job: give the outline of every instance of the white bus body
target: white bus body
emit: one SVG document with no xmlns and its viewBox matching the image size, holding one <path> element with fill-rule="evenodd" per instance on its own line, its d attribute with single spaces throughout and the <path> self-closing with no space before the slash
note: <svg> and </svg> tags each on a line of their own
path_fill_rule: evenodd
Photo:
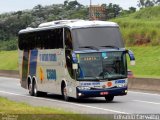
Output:
<svg viewBox="0 0 160 120">
<path fill-rule="evenodd" d="M 49 93 L 62 94 L 65 100 L 68 100 L 69 97 L 79 98 L 88 97 L 105 97 L 107 101 L 113 101 L 114 96 L 123 95 L 127 95 L 127 70 L 126 53 L 129 53 L 132 62 L 134 61 L 134 57 L 132 52 L 125 49 L 119 30 L 119 26 L 115 23 L 111 22 L 97 21 L 73 20 L 61 20 L 42 24 L 37 28 L 27 28 L 19 32 L 19 41 L 18 39 L 19 47 L 19 70 L 21 81 L 21 86 L 24 88 L 29 90 L 30 95 L 38 96 L 42 93 Z"/>
</svg>

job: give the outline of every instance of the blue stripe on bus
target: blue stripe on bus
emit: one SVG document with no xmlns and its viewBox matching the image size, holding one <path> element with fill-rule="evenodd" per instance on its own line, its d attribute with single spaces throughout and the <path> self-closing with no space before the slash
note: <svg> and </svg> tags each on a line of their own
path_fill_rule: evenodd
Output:
<svg viewBox="0 0 160 120">
<path fill-rule="evenodd" d="M 29 67 L 30 67 L 29 71 L 30 69 L 29 73 L 31 76 L 35 76 L 36 74 L 37 60 L 38 54 L 38 50 L 31 50 L 30 59 L 30 64 Z"/>
</svg>

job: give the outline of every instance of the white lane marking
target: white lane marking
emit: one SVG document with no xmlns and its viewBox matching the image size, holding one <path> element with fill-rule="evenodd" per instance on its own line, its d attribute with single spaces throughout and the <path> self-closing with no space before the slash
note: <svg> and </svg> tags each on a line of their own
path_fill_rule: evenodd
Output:
<svg viewBox="0 0 160 120">
<path fill-rule="evenodd" d="M 128 93 L 141 94 L 147 95 L 160 96 L 160 94 L 151 93 L 143 92 L 130 91 L 128 91 Z"/>
<path fill-rule="evenodd" d="M 151 95 L 160 96 L 160 94 L 151 93 L 143 92 L 131 91 L 130 90 L 127 92 L 131 93 L 138 94 Z M 11 80 L 11 79 L 15 80 L 19 80 L 21 79 L 14 78 L 4 77 L 0 77 L 0 79 L 3 78 L 1 79 L 6 79 Z"/>
<path fill-rule="evenodd" d="M 73 103 L 66 102 L 55 100 L 48 99 L 44 98 L 39 98 L 25 95 L 23 95 L 15 93 L 8 92 L 4 91 L 0 91 L 2 93 L 13 95 L 25 97 L 33 98 L 34 99 L 45 100 L 54 102 L 63 103 L 67 104 L 65 103 L 69 104 L 81 107 L 84 107 L 94 109 L 101 110 L 105 111 L 110 112 L 121 114 L 130 114 L 128 113 L 119 111 L 108 109 L 107 109 L 96 107 L 85 105 Z"/>
<path fill-rule="evenodd" d="M 137 100 L 133 100 L 133 101 L 145 103 L 150 104 L 160 105 L 160 103 L 153 102 L 147 101 Z"/>
</svg>

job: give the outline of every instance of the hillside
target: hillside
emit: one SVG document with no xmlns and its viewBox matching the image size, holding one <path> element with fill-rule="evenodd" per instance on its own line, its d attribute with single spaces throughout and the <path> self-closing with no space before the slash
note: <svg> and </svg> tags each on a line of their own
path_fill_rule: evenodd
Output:
<svg viewBox="0 0 160 120">
<path fill-rule="evenodd" d="M 129 69 L 133 71 L 134 75 L 137 77 L 143 77 L 156 78 L 160 78 L 160 54 L 159 56 L 160 51 L 160 47 L 158 46 L 144 46 L 138 47 L 140 46 L 135 47 L 136 46 L 132 47 L 128 47 L 128 49 L 130 49 L 134 52 L 136 60 L 136 64 L 135 66 L 131 66 L 128 64 Z"/>
<path fill-rule="evenodd" d="M 143 45 L 148 45 L 155 46 L 160 45 L 160 20 L 160 16 L 159 12 L 160 10 L 160 6 L 154 6 L 156 7 L 152 7 L 144 8 L 132 14 L 125 16 L 110 20 L 116 22 L 120 25 L 120 26 L 123 36 L 125 42 L 128 46 Z"/>
</svg>

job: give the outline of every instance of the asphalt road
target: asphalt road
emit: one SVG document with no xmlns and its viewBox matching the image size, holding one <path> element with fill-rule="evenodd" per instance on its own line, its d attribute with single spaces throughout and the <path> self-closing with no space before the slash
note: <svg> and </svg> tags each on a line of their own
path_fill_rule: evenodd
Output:
<svg viewBox="0 0 160 120">
<path fill-rule="evenodd" d="M 160 94 L 156 94 L 139 92 L 130 91 L 129 90 L 128 95 L 115 97 L 113 102 L 107 104 L 104 98 L 92 98 L 84 99 L 80 101 L 73 99 L 72 98 L 70 102 L 67 102 L 63 101 L 62 97 L 58 95 L 50 94 L 45 97 L 35 97 L 29 96 L 28 91 L 20 87 L 19 79 L 11 78 L 0 77 L 0 96 L 16 101 L 25 102 L 35 106 L 44 106 L 57 108 L 61 109 L 65 109 L 68 111 L 70 111 L 83 114 L 159 114 L 160 112 Z"/>
</svg>

